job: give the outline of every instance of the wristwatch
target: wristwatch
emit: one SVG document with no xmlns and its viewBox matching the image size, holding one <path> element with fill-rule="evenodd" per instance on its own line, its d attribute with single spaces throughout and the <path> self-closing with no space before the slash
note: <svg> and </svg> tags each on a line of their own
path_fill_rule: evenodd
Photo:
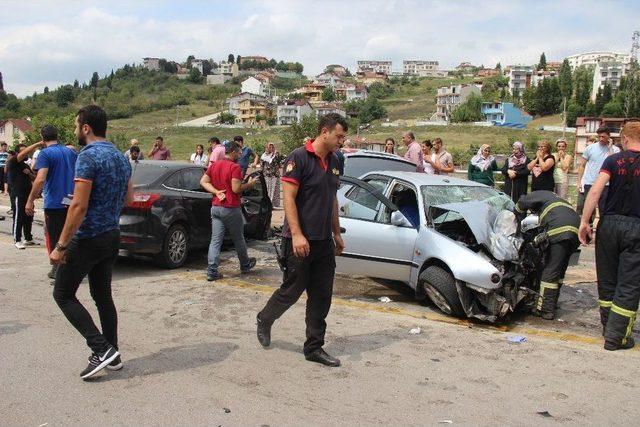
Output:
<svg viewBox="0 0 640 427">
<path fill-rule="evenodd" d="M 60 244 L 61 243 L 56 243 L 56 244 L 55 248 L 59 251 L 61 252 L 66 250 L 67 248 L 67 247 Z"/>
</svg>

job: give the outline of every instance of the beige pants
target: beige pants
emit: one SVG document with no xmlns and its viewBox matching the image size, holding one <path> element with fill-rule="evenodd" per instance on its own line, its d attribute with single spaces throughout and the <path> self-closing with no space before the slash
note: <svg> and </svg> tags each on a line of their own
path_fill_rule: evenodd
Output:
<svg viewBox="0 0 640 427">
<path fill-rule="evenodd" d="M 556 183 L 555 186 L 555 193 L 561 198 L 566 200 L 568 196 L 568 182 L 564 182 L 566 183 Z"/>
</svg>

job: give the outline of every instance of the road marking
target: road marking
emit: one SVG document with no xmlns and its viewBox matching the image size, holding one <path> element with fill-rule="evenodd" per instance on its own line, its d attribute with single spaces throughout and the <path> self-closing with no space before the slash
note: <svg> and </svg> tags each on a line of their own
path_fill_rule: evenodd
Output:
<svg viewBox="0 0 640 427">
<path fill-rule="evenodd" d="M 362 301 L 347 299 L 339 297 L 332 297 L 332 305 L 340 306 L 388 314 L 393 314 L 467 327 L 488 330 L 505 333 L 515 333 L 523 335 L 535 336 L 559 341 L 601 346 L 603 345 L 602 338 L 573 333 L 539 329 L 531 326 L 507 325 L 494 325 L 477 323 L 466 319 L 460 319 L 434 312 L 423 312 L 395 306 L 388 306 Z M 251 290 L 269 294 L 273 293 L 276 288 L 266 285 L 261 285 L 234 278 L 224 278 L 210 283 L 213 284 Z M 186 272 L 177 272 L 176 277 L 200 281 L 206 281 L 206 275 L 202 273 Z M 639 351 L 640 347 L 636 346 L 633 350 Z M 301 298 L 306 299 L 305 295 Z"/>
</svg>

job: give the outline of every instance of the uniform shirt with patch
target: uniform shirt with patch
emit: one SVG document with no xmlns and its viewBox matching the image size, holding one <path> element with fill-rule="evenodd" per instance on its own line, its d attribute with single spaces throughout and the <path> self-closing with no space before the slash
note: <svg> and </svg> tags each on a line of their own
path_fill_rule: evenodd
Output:
<svg viewBox="0 0 640 427">
<path fill-rule="evenodd" d="M 610 176 L 608 193 L 604 209 L 604 214 L 616 214 L 618 205 L 620 198 L 625 197 L 631 198 L 630 209 L 629 215 L 640 219 L 640 152 L 629 150 L 614 154 L 606 158 L 603 163 L 600 172 L 606 173 Z M 632 185 L 631 194 L 627 194 L 621 189 L 627 178 L 627 173 L 631 173 Z"/>
<path fill-rule="evenodd" d="M 284 163 L 282 180 L 299 186 L 296 198 L 296 203 L 301 230 L 306 239 L 311 241 L 332 239 L 333 206 L 339 184 L 339 178 L 338 159 L 334 153 L 329 153 L 325 159 L 320 158 L 314 151 L 312 141 L 308 141 L 305 145 L 293 151 L 287 158 Z M 290 238 L 291 234 L 287 220 L 285 216 L 283 235 Z"/>
<path fill-rule="evenodd" d="M 108 231 L 118 229 L 120 213 L 123 207 L 128 184 L 131 174 L 131 166 L 128 160 L 116 148 L 112 143 L 104 141 L 98 141 L 85 146 L 78 155 L 76 163 L 75 181 L 82 181 L 93 182 L 86 215 L 76 235 L 81 239 L 91 238 Z"/>
</svg>

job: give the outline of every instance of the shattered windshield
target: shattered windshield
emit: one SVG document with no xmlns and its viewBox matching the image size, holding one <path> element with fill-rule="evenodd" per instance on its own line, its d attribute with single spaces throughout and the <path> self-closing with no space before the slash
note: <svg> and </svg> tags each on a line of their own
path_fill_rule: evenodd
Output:
<svg viewBox="0 0 640 427">
<path fill-rule="evenodd" d="M 492 188 L 478 186 L 431 185 L 420 187 L 423 197 L 425 212 L 428 212 L 430 207 L 444 204 L 474 201 L 483 201 L 487 203 L 498 211 L 506 209 L 512 210 L 514 205 L 511 199 L 503 193 L 499 192 Z M 433 218 L 434 222 L 452 221 L 462 218 L 457 212 L 446 211 L 437 217 Z"/>
</svg>

